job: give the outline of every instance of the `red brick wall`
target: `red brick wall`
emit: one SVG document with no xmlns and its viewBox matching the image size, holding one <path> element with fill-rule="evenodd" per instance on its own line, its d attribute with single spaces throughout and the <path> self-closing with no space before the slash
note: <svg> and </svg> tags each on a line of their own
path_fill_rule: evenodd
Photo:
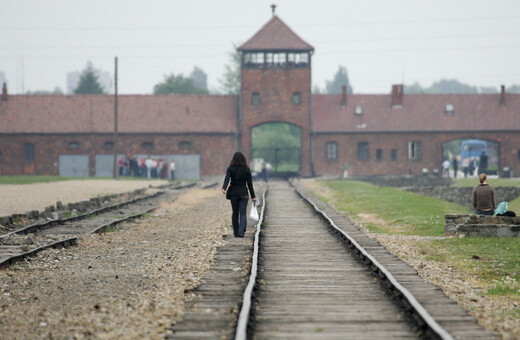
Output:
<svg viewBox="0 0 520 340">
<path fill-rule="evenodd" d="M 66 134 L 52 135 L 0 135 L 0 150 L 2 157 L 0 164 L 0 175 L 16 175 L 23 174 L 46 175 L 58 175 L 59 154 L 88 154 L 90 158 L 90 176 L 95 176 L 95 154 L 112 154 L 112 151 L 104 149 L 104 142 L 113 141 L 113 135 L 93 134 L 70 135 Z M 200 154 L 200 162 L 201 176 L 216 175 L 223 175 L 235 149 L 235 138 L 233 134 L 212 135 L 208 134 L 186 134 L 182 135 L 164 134 L 119 135 L 118 153 L 127 155 L 138 154 Z M 24 158 L 24 143 L 34 143 L 35 162 L 31 164 L 26 164 Z M 181 141 L 192 143 L 190 149 L 183 149 L 178 146 Z M 142 148 L 142 142 L 153 142 L 153 150 Z M 72 141 L 80 143 L 80 148 L 73 150 L 69 149 L 69 145 Z"/>
<path fill-rule="evenodd" d="M 487 132 L 480 133 L 392 133 L 334 134 L 316 134 L 314 141 L 315 175 L 338 176 L 343 174 L 343 164 L 348 163 L 349 175 L 355 176 L 364 175 L 389 174 L 397 175 L 408 174 L 421 174 L 423 168 L 428 168 L 431 173 L 434 168 L 441 169 L 442 157 L 442 143 L 458 139 L 481 139 L 499 142 L 499 167 L 500 171 L 506 166 L 511 167 L 517 176 L 520 172 L 520 161 L 518 154 L 520 147 L 520 134 L 513 132 L 503 132 L 499 133 Z M 411 141 L 421 142 L 421 152 L 422 156 L 420 160 L 408 160 L 408 144 Z M 326 146 L 328 142 L 337 142 L 338 158 L 335 160 L 326 160 Z M 369 155 L 367 160 L 359 160 L 357 154 L 358 142 L 368 142 Z M 397 150 L 397 161 L 391 161 L 391 149 Z M 382 149 L 382 160 L 376 160 L 376 149 Z"/>
<path fill-rule="evenodd" d="M 249 160 L 251 156 L 251 132 L 252 128 L 263 123 L 282 122 L 293 124 L 301 128 L 301 143 L 302 147 L 301 174 L 305 176 L 311 175 L 310 156 L 310 123 L 311 101 L 311 77 L 310 68 L 267 68 L 263 69 L 242 69 L 242 130 L 241 149 Z M 257 105 L 252 105 L 251 98 L 253 92 L 259 93 L 261 102 Z M 294 93 L 300 93 L 301 101 L 300 105 L 294 105 L 292 99 Z"/>
</svg>

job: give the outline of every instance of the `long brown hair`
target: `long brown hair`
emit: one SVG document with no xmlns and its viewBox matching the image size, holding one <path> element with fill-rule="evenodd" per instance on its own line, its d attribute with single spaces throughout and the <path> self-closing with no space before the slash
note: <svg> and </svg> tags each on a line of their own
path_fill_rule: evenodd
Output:
<svg viewBox="0 0 520 340">
<path fill-rule="evenodd" d="M 241 152 L 235 152 L 229 166 L 237 166 L 248 167 L 247 163 L 246 158 Z"/>
</svg>

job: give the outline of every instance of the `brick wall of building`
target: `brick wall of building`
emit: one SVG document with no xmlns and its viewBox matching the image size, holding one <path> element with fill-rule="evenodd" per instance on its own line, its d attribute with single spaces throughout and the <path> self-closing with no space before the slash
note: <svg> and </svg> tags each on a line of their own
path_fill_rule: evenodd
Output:
<svg viewBox="0 0 520 340">
<path fill-rule="evenodd" d="M 5 134 L 0 136 L 0 152 L 2 156 L 0 162 L 0 175 L 18 175 L 22 174 L 41 175 L 59 175 L 59 155 L 84 154 L 89 154 L 89 176 L 95 176 L 95 154 L 113 154 L 112 150 L 105 149 L 105 143 L 115 141 L 112 134 Z M 235 149 L 235 135 L 229 134 L 123 134 L 119 136 L 118 149 L 118 154 L 124 154 L 130 156 L 134 154 L 152 154 L 156 155 L 167 154 L 200 154 L 200 176 L 223 175 Z M 26 162 L 24 145 L 28 143 L 34 144 L 34 162 Z M 71 142 L 78 142 L 80 147 L 73 149 L 69 148 Z M 153 146 L 151 149 L 142 146 L 146 142 L 151 142 Z"/>
<path fill-rule="evenodd" d="M 520 172 L 520 134 L 513 132 L 500 132 L 462 133 L 464 132 L 442 133 L 429 132 L 425 133 L 366 133 L 350 134 L 326 133 L 317 134 L 314 139 L 314 168 L 316 175 L 339 176 L 343 174 L 344 163 L 348 164 L 349 175 L 355 176 L 385 174 L 395 175 L 410 174 L 421 174 L 423 168 L 429 169 L 430 174 L 435 168 L 440 170 L 443 159 L 442 148 L 443 143 L 459 139 L 482 139 L 497 142 L 499 146 L 499 172 L 508 165 L 517 176 Z M 408 156 L 408 145 L 410 141 L 421 142 L 421 158 L 410 160 Z M 358 146 L 360 142 L 368 142 L 368 157 L 365 161 L 358 159 Z M 327 144 L 332 142 L 337 144 L 337 159 L 327 159 Z M 376 149 L 381 149 L 381 160 L 376 159 Z M 396 160 L 391 160 L 391 150 L 396 150 Z"/>
</svg>

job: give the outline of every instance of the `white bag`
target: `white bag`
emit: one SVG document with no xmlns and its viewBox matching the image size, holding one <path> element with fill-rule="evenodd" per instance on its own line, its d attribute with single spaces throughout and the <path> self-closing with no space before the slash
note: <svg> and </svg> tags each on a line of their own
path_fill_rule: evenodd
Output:
<svg viewBox="0 0 520 340">
<path fill-rule="evenodd" d="M 259 217 L 255 202 L 254 201 L 252 205 L 251 203 L 251 208 L 249 216 L 250 220 L 254 222 L 258 222 L 259 221 Z"/>
</svg>

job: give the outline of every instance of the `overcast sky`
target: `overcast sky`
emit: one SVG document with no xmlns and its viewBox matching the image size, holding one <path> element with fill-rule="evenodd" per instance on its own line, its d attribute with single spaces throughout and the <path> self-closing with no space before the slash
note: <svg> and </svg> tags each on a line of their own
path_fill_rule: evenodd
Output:
<svg viewBox="0 0 520 340">
<path fill-rule="evenodd" d="M 244 43 L 271 18 L 271 3 L 277 3 L 276 14 L 303 39 L 315 47 L 312 63 L 313 84 L 323 88 L 325 80 L 330 80 L 340 65 L 346 67 L 355 93 L 389 93 L 392 84 L 418 82 L 425 87 L 442 78 L 454 78 L 477 87 L 520 84 L 520 0 L 246 0 L 13 0 L 0 0 L 0 71 L 5 73 L 10 93 L 40 90 L 53 90 L 57 86 L 66 92 L 66 72 L 83 70 L 88 60 L 93 62 L 94 67 L 114 74 L 114 56 L 119 58 L 119 92 L 123 94 L 151 94 L 155 85 L 170 73 L 188 75 L 196 65 L 208 73 L 209 88 L 217 89 L 234 43 Z"/>
</svg>

